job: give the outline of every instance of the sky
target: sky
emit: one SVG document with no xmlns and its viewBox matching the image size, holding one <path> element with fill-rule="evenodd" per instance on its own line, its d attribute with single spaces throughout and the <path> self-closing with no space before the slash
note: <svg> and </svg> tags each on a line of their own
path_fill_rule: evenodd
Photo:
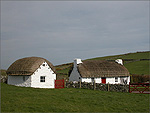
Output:
<svg viewBox="0 0 150 113">
<path fill-rule="evenodd" d="M 71 62 L 76 58 L 86 59 L 91 58 L 122 54 L 131 52 L 144 51 L 149 51 L 149 10 L 150 5 L 149 1 L 1 1 L 1 69 L 6 69 L 15 61 L 21 58 L 35 56 L 44 58 L 50 61 L 54 65 L 58 65 Z"/>
</svg>

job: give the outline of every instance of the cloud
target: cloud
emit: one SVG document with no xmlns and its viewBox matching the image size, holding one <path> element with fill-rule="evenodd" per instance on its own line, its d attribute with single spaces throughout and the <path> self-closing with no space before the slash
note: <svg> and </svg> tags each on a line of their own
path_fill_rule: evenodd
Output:
<svg viewBox="0 0 150 113">
<path fill-rule="evenodd" d="M 106 1 L 64 1 L 29 1 L 12 1 L 14 2 L 8 1 L 2 1 L 1 16 L 1 37 L 2 47 L 1 51 L 2 55 L 2 68 L 6 68 L 16 59 L 29 56 L 40 56 L 46 58 L 54 64 L 54 65 L 72 61 L 74 58 L 79 57 L 83 59 L 92 57 L 123 53 L 128 52 L 142 50 L 148 50 L 149 40 L 149 6 L 148 1 Z"/>
</svg>

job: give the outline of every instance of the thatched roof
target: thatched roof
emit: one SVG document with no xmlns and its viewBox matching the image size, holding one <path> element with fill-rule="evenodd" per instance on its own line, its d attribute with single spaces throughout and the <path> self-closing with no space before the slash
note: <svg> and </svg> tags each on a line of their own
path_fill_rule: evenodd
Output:
<svg viewBox="0 0 150 113">
<path fill-rule="evenodd" d="M 32 75 L 40 66 L 43 62 L 46 62 L 53 71 L 55 72 L 54 66 L 47 60 L 43 58 L 37 57 L 26 57 L 28 58 L 23 58 L 16 61 L 11 65 L 10 66 L 8 69 L 6 73 L 8 74 L 6 75 Z"/>
<path fill-rule="evenodd" d="M 78 65 L 78 70 L 81 76 L 84 77 L 114 77 L 125 76 L 129 76 L 129 72 L 128 71 L 124 66 L 114 62 L 105 61 L 97 60 L 90 60 L 86 61 L 82 61 L 84 62 Z"/>
</svg>

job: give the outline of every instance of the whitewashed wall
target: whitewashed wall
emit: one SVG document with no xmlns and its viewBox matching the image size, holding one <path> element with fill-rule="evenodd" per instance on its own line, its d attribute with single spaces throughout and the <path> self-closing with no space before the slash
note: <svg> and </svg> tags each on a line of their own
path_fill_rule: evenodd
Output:
<svg viewBox="0 0 150 113">
<path fill-rule="evenodd" d="M 56 75 L 48 65 L 45 61 L 33 74 L 32 76 L 31 74 L 31 87 L 40 88 L 54 88 L 55 87 L 55 83 L 54 85 L 56 79 Z M 45 76 L 45 82 L 40 82 L 40 78 L 41 76 Z M 43 66 L 44 63 L 45 66 Z"/>
<path fill-rule="evenodd" d="M 130 76 L 126 77 L 120 77 L 120 83 L 122 83 L 122 79 L 127 80 L 127 84 L 129 84 L 130 80 Z"/>
<path fill-rule="evenodd" d="M 110 83 L 111 84 L 123 84 L 121 81 L 121 79 L 127 80 L 127 84 L 129 84 L 130 80 L 130 76 L 128 77 L 117 77 L 118 79 L 117 83 L 115 80 L 115 77 L 106 77 L 106 84 Z M 81 81 L 84 82 L 89 82 L 87 83 L 92 82 L 92 79 L 90 78 L 81 78 Z M 94 78 L 96 84 L 97 83 L 102 83 L 101 78 Z"/>
<path fill-rule="evenodd" d="M 31 76 L 9 76 L 8 74 L 8 84 L 13 85 L 27 87 L 31 87 Z M 25 80 L 25 81 L 24 82 L 24 80 Z"/>
<path fill-rule="evenodd" d="M 117 84 L 119 82 L 115 82 L 115 77 L 109 77 L 107 78 L 106 79 L 106 84 L 110 83 L 111 84 L 115 84 L 116 83 Z"/>
<path fill-rule="evenodd" d="M 106 83 L 107 85 L 109 81 L 110 84 L 122 84 L 124 83 L 120 80 L 122 79 L 127 80 L 127 84 L 129 84 L 130 80 L 130 76 L 126 77 L 116 77 L 118 78 L 118 82 L 115 81 L 115 77 L 107 77 L 106 79 Z"/>
<path fill-rule="evenodd" d="M 95 82 L 97 83 L 101 83 L 101 78 L 95 78 Z"/>
<path fill-rule="evenodd" d="M 81 78 L 81 81 L 84 82 L 88 82 L 88 83 L 92 82 L 92 79 L 90 78 Z M 101 78 L 94 78 L 96 84 L 97 83 L 101 83 Z"/>
<path fill-rule="evenodd" d="M 81 82 L 88 82 L 88 83 L 92 82 L 91 78 L 81 78 Z"/>
<path fill-rule="evenodd" d="M 130 80 L 130 76 L 128 76 L 128 80 L 127 84 L 129 84 Z"/>
</svg>

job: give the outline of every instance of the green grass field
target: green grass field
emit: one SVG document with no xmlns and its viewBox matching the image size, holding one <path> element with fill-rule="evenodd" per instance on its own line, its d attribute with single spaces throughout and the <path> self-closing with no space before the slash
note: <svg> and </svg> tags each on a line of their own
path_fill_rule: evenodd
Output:
<svg viewBox="0 0 150 113">
<path fill-rule="evenodd" d="M 133 62 L 126 64 L 125 65 L 125 66 L 131 74 L 145 75 L 150 75 L 149 71 L 150 67 L 150 61 L 135 61 L 137 62 Z"/>
<path fill-rule="evenodd" d="M 113 92 L 97 91 L 85 89 L 75 89 L 71 88 L 57 89 L 45 89 L 18 87 L 5 84 L 1 83 L 1 111 L 4 112 L 145 112 L 149 113 L 149 95 L 147 94 L 133 94 L 129 93 Z"/>
</svg>

